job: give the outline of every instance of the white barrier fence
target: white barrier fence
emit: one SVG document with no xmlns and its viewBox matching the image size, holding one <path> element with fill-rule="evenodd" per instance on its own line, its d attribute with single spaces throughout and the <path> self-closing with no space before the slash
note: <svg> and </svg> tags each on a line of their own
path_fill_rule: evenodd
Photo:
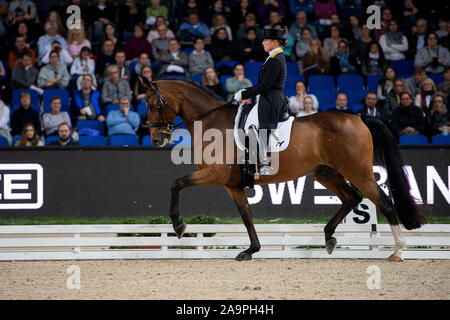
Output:
<svg viewBox="0 0 450 320">
<path fill-rule="evenodd" d="M 167 224 L 145 225 L 44 225 L 22 226 L 0 226 L 0 260 L 74 260 L 97 259 L 182 259 L 233 258 L 250 244 L 245 226 L 232 224 L 192 225 L 187 226 L 186 233 L 196 233 L 196 235 L 179 239 L 173 234 L 172 226 Z M 394 241 L 389 225 L 382 224 L 369 226 L 361 225 L 339 225 L 336 231 L 337 246 L 332 255 L 327 253 L 324 247 L 324 224 L 260 224 L 255 225 L 262 247 L 260 252 L 254 254 L 253 258 L 367 258 L 374 259 L 387 258 L 394 250 Z M 450 259 L 450 225 L 440 224 L 428 224 L 419 229 L 403 232 L 407 247 L 403 254 L 405 259 Z M 137 234 L 147 234 L 143 236 L 124 236 L 124 234 Z"/>
</svg>

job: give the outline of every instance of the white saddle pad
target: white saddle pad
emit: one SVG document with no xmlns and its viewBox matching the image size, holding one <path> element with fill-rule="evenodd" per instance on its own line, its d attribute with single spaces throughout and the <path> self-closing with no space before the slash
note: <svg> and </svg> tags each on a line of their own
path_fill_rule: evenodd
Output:
<svg viewBox="0 0 450 320">
<path fill-rule="evenodd" d="M 290 139 L 291 133 L 292 123 L 295 117 L 290 116 L 288 120 L 279 123 L 276 129 L 271 131 L 269 141 L 268 152 L 280 152 L 284 150 L 288 147 Z M 238 127 L 240 117 L 243 107 L 242 103 L 239 107 L 235 120 L 234 131 L 234 136 L 235 142 L 238 148 L 243 151 L 245 150 L 245 142 L 241 138 L 238 133 L 239 132 Z M 248 129 L 251 125 L 255 125 L 259 129 L 258 112 L 258 104 L 253 107 L 248 116 L 244 128 L 245 134 L 248 134 Z"/>
</svg>

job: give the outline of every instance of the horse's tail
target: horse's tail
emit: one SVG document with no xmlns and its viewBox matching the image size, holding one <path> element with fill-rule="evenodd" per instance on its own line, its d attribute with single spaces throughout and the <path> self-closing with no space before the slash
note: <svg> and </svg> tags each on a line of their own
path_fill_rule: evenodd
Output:
<svg viewBox="0 0 450 320">
<path fill-rule="evenodd" d="M 385 167 L 387 171 L 390 189 L 393 197 L 394 205 L 398 218 L 405 228 L 409 230 L 418 228 L 425 223 L 425 217 L 419 212 L 414 199 L 410 193 L 410 185 L 403 168 L 403 161 L 397 144 L 391 132 L 383 122 L 373 117 L 366 117 L 362 120 L 370 130 L 372 137 L 374 149 L 374 156 L 375 160 Z"/>
</svg>

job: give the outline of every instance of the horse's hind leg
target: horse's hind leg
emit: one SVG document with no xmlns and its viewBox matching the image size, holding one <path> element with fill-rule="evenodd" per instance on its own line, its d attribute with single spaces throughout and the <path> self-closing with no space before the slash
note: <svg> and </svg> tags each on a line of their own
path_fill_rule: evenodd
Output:
<svg viewBox="0 0 450 320">
<path fill-rule="evenodd" d="M 338 225 L 344 218 L 357 204 L 361 202 L 362 198 L 355 190 L 350 187 L 341 174 L 331 167 L 325 166 L 319 166 L 314 173 L 314 178 L 323 185 L 330 191 L 338 196 L 342 203 L 342 205 L 336 213 L 324 228 L 326 249 L 329 254 L 332 253 L 337 243 L 336 238 L 332 237 Z"/>
<path fill-rule="evenodd" d="M 254 227 L 253 220 L 253 216 L 248 203 L 247 196 L 244 189 L 237 188 L 225 187 L 226 190 L 230 196 L 234 201 L 238 209 L 244 223 L 247 229 L 251 243 L 249 248 L 239 254 L 234 260 L 240 261 L 251 260 L 252 258 L 252 254 L 260 250 L 260 244 Z"/>
</svg>

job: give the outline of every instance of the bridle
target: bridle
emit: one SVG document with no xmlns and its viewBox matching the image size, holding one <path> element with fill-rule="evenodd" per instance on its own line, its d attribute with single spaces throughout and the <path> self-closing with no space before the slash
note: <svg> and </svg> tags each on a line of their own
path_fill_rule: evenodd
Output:
<svg viewBox="0 0 450 320">
<path fill-rule="evenodd" d="M 152 96 L 156 95 L 157 101 L 156 107 L 154 106 L 149 106 L 150 111 L 158 110 L 161 122 L 155 123 L 147 122 L 141 126 L 148 128 L 162 128 L 158 132 L 169 135 L 172 135 L 173 131 L 183 125 L 183 122 L 176 125 L 171 121 L 163 122 L 167 118 L 165 114 L 164 107 L 165 106 L 169 107 L 177 116 L 179 114 L 174 107 L 162 96 L 157 85 L 157 80 L 152 80 L 152 84 L 154 91 L 146 98 L 147 102 Z M 195 117 L 187 121 L 186 124 L 188 124 L 205 117 L 210 114 L 222 108 L 231 107 L 235 108 L 237 103 L 233 101 L 219 106 L 205 113 Z"/>
</svg>

